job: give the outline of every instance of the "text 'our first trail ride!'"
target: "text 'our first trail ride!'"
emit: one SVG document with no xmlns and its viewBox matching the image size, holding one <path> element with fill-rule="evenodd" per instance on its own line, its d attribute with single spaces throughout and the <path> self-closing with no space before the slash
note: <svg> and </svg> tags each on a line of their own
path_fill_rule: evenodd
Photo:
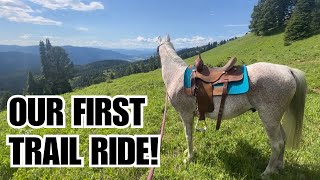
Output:
<svg viewBox="0 0 320 180">
<path fill-rule="evenodd" d="M 143 110 L 147 103 L 147 96 L 116 96 L 112 98 L 107 96 L 72 96 L 71 119 L 71 128 L 143 128 Z M 7 135 L 6 141 L 8 146 L 10 146 L 11 167 L 84 167 L 84 157 L 79 156 L 80 140 L 79 135 L 45 135 L 42 138 L 40 135 Z M 89 135 L 89 167 L 160 167 L 160 135 Z M 8 115 L 7 120 L 9 125 L 13 128 L 19 129 L 27 126 L 31 128 L 66 128 L 65 111 L 65 100 L 60 96 L 23 96 L 17 95 L 11 97 L 8 101 Z"/>
</svg>

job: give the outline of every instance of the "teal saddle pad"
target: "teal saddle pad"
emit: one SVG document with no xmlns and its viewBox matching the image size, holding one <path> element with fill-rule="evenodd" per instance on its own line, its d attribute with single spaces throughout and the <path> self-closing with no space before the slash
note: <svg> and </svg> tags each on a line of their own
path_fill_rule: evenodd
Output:
<svg viewBox="0 0 320 180">
<path fill-rule="evenodd" d="M 247 69 L 245 65 L 242 66 L 243 74 L 243 79 L 239 81 L 233 82 L 229 82 L 228 85 L 228 94 L 234 95 L 239 94 L 243 94 L 248 92 L 249 90 L 249 79 Z M 184 74 L 184 87 L 187 88 L 191 88 L 191 76 L 192 72 L 195 68 L 193 65 L 192 69 L 191 69 L 187 67 Z M 215 87 L 223 86 L 223 83 L 221 83 L 213 85 Z"/>
</svg>

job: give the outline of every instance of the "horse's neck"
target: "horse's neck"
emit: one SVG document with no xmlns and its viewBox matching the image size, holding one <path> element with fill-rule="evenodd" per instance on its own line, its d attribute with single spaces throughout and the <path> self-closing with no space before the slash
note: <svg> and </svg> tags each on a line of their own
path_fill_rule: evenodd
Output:
<svg viewBox="0 0 320 180">
<path fill-rule="evenodd" d="M 180 82 L 178 81 L 183 81 L 183 77 L 185 69 L 186 69 L 187 65 L 176 53 L 174 49 L 169 45 L 165 44 L 160 47 L 159 51 L 161 59 L 162 69 L 162 74 L 164 82 L 167 88 L 169 90 L 168 88 L 171 88 L 178 87 Z"/>
</svg>

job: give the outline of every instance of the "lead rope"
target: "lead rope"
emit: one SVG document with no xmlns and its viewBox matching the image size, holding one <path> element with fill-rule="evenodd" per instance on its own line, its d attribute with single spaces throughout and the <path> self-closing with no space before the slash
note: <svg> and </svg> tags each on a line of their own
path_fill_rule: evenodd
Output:
<svg viewBox="0 0 320 180">
<path fill-rule="evenodd" d="M 168 100 L 168 93 L 166 93 L 166 97 L 164 111 L 163 115 L 162 124 L 160 131 L 160 146 L 161 148 L 161 144 L 164 134 L 164 129 L 165 125 L 166 115 Z M 148 175 L 147 180 L 152 180 L 154 172 L 154 169 L 156 168 L 152 167 L 151 167 Z"/>
</svg>

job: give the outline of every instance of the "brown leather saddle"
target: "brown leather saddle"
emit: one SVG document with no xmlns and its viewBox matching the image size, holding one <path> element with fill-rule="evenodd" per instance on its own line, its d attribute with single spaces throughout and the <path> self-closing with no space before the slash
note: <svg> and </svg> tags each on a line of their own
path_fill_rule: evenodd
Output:
<svg viewBox="0 0 320 180">
<path fill-rule="evenodd" d="M 221 96 L 221 99 L 216 127 L 217 131 L 220 128 L 222 116 L 225 100 L 228 94 L 228 83 L 231 82 L 239 81 L 243 79 L 243 74 L 241 66 L 235 66 L 237 59 L 234 57 L 229 60 L 225 66 L 218 68 L 210 68 L 204 64 L 202 60 L 200 54 L 195 61 L 195 68 L 192 72 L 191 77 L 191 89 L 185 89 L 185 94 L 196 96 L 198 109 L 197 107 L 199 120 L 205 120 L 205 112 L 213 112 L 214 109 L 213 96 Z M 222 84 L 224 86 L 214 87 L 215 84 Z M 193 69 L 193 66 L 189 66 L 190 69 Z"/>
</svg>

